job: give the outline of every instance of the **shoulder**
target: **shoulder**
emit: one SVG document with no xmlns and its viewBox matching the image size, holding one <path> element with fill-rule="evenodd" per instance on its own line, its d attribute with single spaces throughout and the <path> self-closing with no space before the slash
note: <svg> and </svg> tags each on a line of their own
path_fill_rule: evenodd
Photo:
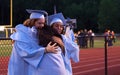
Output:
<svg viewBox="0 0 120 75">
<path fill-rule="evenodd" d="M 16 25 L 15 29 L 17 30 L 21 30 L 22 29 L 23 30 L 29 28 L 27 27 L 22 24 L 17 24 L 19 25 Z"/>
<path fill-rule="evenodd" d="M 15 31 L 17 31 L 13 33 L 10 37 L 11 39 L 21 41 L 25 41 L 29 39 L 30 37 L 31 29 L 30 28 L 25 26 L 22 24 L 18 24 L 17 26 L 16 24 Z"/>
<path fill-rule="evenodd" d="M 32 32 L 30 27 L 25 26 L 22 24 L 18 24 L 18 26 L 17 24 L 15 28 L 16 32 L 20 32 L 23 33 L 28 34 Z"/>
</svg>

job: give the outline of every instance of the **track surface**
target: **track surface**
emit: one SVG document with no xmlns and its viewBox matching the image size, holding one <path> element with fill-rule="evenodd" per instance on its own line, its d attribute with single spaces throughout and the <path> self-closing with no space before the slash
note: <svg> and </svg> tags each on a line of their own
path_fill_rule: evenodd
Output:
<svg viewBox="0 0 120 75">
<path fill-rule="evenodd" d="M 104 56 L 105 58 L 104 49 L 105 48 L 93 48 L 89 49 L 85 49 L 80 51 L 80 62 L 78 63 L 72 63 L 73 73 L 73 75 L 105 75 L 105 64 L 104 59 L 105 61 Z M 120 75 L 120 47 L 108 47 L 107 52 L 107 57 L 108 55 L 107 59 L 109 60 L 107 60 L 108 64 L 107 62 L 108 70 L 108 75 Z"/>
</svg>

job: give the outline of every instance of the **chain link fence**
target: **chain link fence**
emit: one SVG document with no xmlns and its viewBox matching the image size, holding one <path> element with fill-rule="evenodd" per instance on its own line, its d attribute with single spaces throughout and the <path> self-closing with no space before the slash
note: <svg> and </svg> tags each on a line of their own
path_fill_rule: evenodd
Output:
<svg viewBox="0 0 120 75">
<path fill-rule="evenodd" d="M 7 75 L 7 71 L 9 59 L 11 53 L 12 47 L 12 40 L 9 38 L 0 38 L 0 75 Z"/>
</svg>

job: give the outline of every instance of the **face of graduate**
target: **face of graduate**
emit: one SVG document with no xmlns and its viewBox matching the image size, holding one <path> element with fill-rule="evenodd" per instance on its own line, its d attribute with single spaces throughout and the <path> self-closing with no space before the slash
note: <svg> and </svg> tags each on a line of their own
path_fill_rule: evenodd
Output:
<svg viewBox="0 0 120 75">
<path fill-rule="evenodd" d="M 57 30 L 58 33 L 61 34 L 63 30 L 63 26 L 61 22 L 55 22 L 57 23 L 53 23 L 52 27 Z"/>
<path fill-rule="evenodd" d="M 45 23 L 45 19 L 38 19 L 35 23 L 35 27 L 38 29 L 40 29 L 44 27 Z"/>
</svg>

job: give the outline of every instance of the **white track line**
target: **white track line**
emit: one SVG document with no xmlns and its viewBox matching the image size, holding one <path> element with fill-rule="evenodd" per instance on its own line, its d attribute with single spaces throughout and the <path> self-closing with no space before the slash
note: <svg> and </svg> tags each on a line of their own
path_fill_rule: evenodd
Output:
<svg viewBox="0 0 120 75">
<path fill-rule="evenodd" d="M 87 60 L 89 59 L 82 61 L 82 60 L 77 64 L 81 63 L 92 62 L 100 60 L 104 61 L 104 57 L 102 57 L 98 59 Z M 117 57 L 113 56 L 115 57 L 110 57 L 109 56 L 108 61 L 112 59 L 119 58 L 120 56 L 115 56 Z M 77 63 L 72 63 L 72 65 L 76 64 Z"/>
<path fill-rule="evenodd" d="M 72 67 L 73 69 L 77 68 L 81 68 L 84 67 L 97 65 L 102 64 L 104 64 L 104 62 L 100 62 L 98 63 L 93 63 L 85 65 L 76 66 Z M 115 59 L 117 60 L 111 60 L 107 63 L 116 62 L 120 61 L 120 59 Z"/>
<path fill-rule="evenodd" d="M 89 72 L 94 71 L 98 71 L 99 70 L 106 69 L 103 67 L 99 67 L 101 68 L 96 68 L 84 71 L 75 73 L 72 75 L 76 75 Z M 116 64 L 118 65 L 114 65 L 108 66 L 108 68 L 119 67 L 120 65 L 120 64 Z"/>
</svg>

